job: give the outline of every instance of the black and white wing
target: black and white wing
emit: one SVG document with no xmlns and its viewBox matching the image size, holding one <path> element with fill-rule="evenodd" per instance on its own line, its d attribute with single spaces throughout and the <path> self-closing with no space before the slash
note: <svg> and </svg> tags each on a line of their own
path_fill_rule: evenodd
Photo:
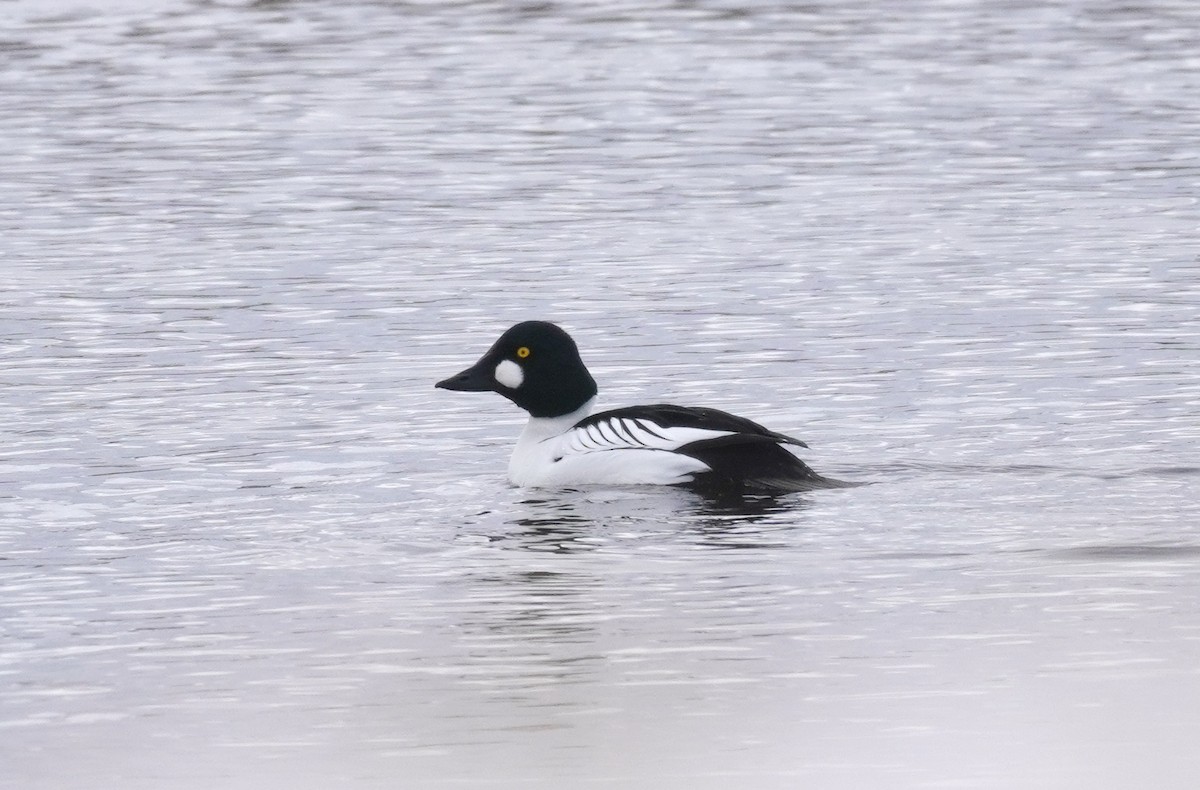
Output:
<svg viewBox="0 0 1200 790">
<path fill-rule="evenodd" d="M 827 482 L 782 445 L 808 446 L 801 441 L 770 430 L 750 420 L 715 409 L 684 407 L 661 404 L 623 408 L 599 413 L 581 420 L 566 435 L 565 453 L 580 454 L 636 449 L 665 451 L 701 461 L 705 468 L 693 474 L 689 484 L 703 488 L 791 491 L 820 487 Z"/>
<path fill-rule="evenodd" d="M 735 432 L 725 429 L 682 424 L 666 419 L 661 415 L 656 418 L 646 413 L 647 406 L 605 412 L 590 416 L 576 424 L 567 435 L 564 450 L 571 453 L 590 453 L 607 451 L 636 449 L 675 452 L 692 443 L 727 437 Z"/>
<path fill-rule="evenodd" d="M 691 444 L 722 439 L 739 442 L 785 444 L 807 447 L 802 441 L 770 430 L 750 420 L 715 409 L 660 404 L 621 408 L 591 415 L 575 425 L 571 431 L 574 448 L 581 452 L 614 449 L 653 449 L 680 451 Z"/>
</svg>

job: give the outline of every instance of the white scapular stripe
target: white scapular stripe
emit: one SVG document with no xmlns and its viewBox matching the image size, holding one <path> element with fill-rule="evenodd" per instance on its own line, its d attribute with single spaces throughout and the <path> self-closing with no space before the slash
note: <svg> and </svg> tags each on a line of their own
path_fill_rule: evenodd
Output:
<svg viewBox="0 0 1200 790">
<path fill-rule="evenodd" d="M 689 443 L 731 435 L 732 431 L 679 427 L 664 427 L 648 419 L 640 418 L 616 417 L 573 429 L 564 436 L 565 441 L 561 447 L 563 454 L 586 453 L 624 449 L 675 450 Z"/>
</svg>

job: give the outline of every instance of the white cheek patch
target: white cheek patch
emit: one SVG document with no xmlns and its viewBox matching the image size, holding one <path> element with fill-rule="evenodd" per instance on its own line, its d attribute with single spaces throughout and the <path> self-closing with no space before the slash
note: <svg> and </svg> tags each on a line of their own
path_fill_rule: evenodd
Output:
<svg viewBox="0 0 1200 790">
<path fill-rule="evenodd" d="M 494 376 L 495 380 L 505 387 L 514 390 L 520 387 L 523 382 L 524 377 L 522 369 L 517 363 L 510 360 L 504 360 L 497 365 L 495 369 Z"/>
</svg>

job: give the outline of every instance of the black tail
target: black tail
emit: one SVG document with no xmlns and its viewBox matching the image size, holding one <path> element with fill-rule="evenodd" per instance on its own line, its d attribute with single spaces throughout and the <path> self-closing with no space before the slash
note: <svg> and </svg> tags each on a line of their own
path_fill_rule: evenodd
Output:
<svg viewBox="0 0 1200 790">
<path fill-rule="evenodd" d="M 705 463 L 711 470 L 696 474 L 687 487 L 702 491 L 759 493 L 790 493 L 825 488 L 851 487 L 858 484 L 823 477 L 810 468 L 806 463 L 779 444 L 775 438 L 769 436 L 746 434 L 735 434 L 692 443 L 679 448 L 677 452 L 691 456 Z"/>
</svg>

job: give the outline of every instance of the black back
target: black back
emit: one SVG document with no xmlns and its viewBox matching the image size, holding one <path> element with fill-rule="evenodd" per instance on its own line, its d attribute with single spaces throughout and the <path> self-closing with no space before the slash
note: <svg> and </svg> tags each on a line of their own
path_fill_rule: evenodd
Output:
<svg viewBox="0 0 1200 790">
<path fill-rule="evenodd" d="M 626 407 L 593 414 L 577 423 L 578 428 L 614 417 L 623 417 L 649 420 L 664 426 L 669 426 L 735 432 L 740 435 L 763 437 L 774 443 L 782 443 L 808 447 L 803 441 L 770 430 L 750 420 L 718 409 L 703 407 L 686 407 L 667 404 L 655 404 Z"/>
</svg>

